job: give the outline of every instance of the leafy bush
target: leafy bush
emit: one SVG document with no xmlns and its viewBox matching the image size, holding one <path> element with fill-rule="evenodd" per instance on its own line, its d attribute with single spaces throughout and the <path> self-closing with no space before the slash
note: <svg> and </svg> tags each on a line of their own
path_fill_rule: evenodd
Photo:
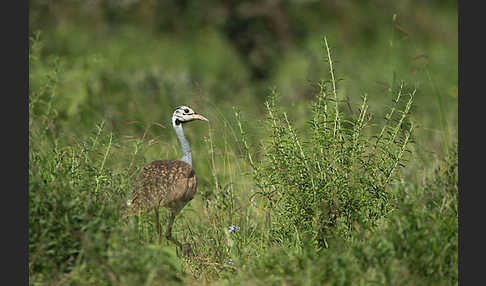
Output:
<svg viewBox="0 0 486 286">
<path fill-rule="evenodd" d="M 398 185 L 397 192 L 399 196 L 397 210 L 391 215 L 385 228 L 378 233 L 384 232 L 383 236 L 374 235 L 370 245 L 376 245 L 385 240 L 393 244 L 394 248 L 396 263 L 407 269 L 412 274 L 426 281 L 441 284 L 457 284 L 458 280 L 458 168 L 457 145 L 452 145 L 446 157 L 439 161 L 432 177 L 427 179 L 423 187 L 413 186 L 409 188 Z"/>
<path fill-rule="evenodd" d="M 342 111 L 344 103 L 338 98 L 333 65 L 327 41 L 324 39 L 330 71 L 330 80 L 319 82 L 320 89 L 309 114 L 309 129 L 301 135 L 295 129 L 289 119 L 286 112 L 281 111 L 277 102 L 278 92 L 274 89 L 269 99 L 265 104 L 267 113 L 267 124 L 270 133 L 269 140 L 263 143 L 264 158 L 261 162 L 252 164 L 254 171 L 254 179 L 261 190 L 260 194 L 268 200 L 269 208 L 273 210 L 273 226 L 280 240 L 293 233 L 312 232 L 313 240 L 327 246 L 326 238 L 332 232 L 336 232 L 343 237 L 347 237 L 351 228 L 356 224 L 373 226 L 377 220 L 385 216 L 392 208 L 391 200 L 392 196 L 387 187 L 394 178 L 397 168 L 403 164 L 405 154 L 410 144 L 413 125 L 409 120 L 415 90 L 409 90 L 402 84 L 397 88 L 395 99 L 382 127 L 373 136 L 369 127 L 371 118 L 368 110 L 367 95 L 363 95 L 363 100 L 358 112 L 347 115 Z M 249 151 L 248 146 L 245 142 L 245 148 Z M 252 155 L 248 153 L 251 163 Z"/>
<path fill-rule="evenodd" d="M 35 142 L 41 141 L 33 132 L 33 138 L 29 151 L 29 250 L 30 254 L 29 267 L 33 273 L 52 272 L 64 272 L 72 270 L 83 249 L 83 242 L 92 233 L 103 234 L 105 241 L 118 226 L 118 213 L 127 183 L 124 174 L 116 174 L 103 166 L 110 149 L 109 142 L 97 141 L 98 137 L 90 137 L 91 140 L 81 141 L 75 146 L 64 148 L 54 143 L 51 149 L 40 150 Z"/>
<path fill-rule="evenodd" d="M 76 273 L 71 274 L 70 281 L 83 285 L 180 285 L 184 276 L 179 258 L 178 258 L 174 249 L 154 244 L 141 245 L 134 235 L 136 229 L 130 228 L 127 229 L 112 236 L 107 240 L 97 240 L 98 236 L 92 236 L 90 241 L 85 243 L 84 250 L 86 254 L 83 263 L 77 268 Z M 131 234 L 125 231 L 131 229 Z M 104 242 L 108 242 L 106 246 Z"/>
<path fill-rule="evenodd" d="M 433 176 L 426 178 L 426 183 L 422 186 L 401 181 L 392 186 L 397 195 L 396 208 L 384 219 L 380 220 L 374 228 L 354 228 L 351 232 L 351 239 L 345 241 L 331 238 L 333 247 L 317 250 L 310 240 L 304 240 L 300 248 L 276 245 L 249 262 L 237 275 L 238 281 L 245 285 L 367 285 L 458 285 L 458 215 L 457 146 L 452 146 L 446 158 L 441 160 Z"/>
</svg>

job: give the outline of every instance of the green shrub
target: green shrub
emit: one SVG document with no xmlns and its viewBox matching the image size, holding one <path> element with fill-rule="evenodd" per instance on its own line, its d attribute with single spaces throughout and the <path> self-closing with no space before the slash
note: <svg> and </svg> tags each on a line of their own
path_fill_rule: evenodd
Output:
<svg viewBox="0 0 486 286">
<path fill-rule="evenodd" d="M 427 179 L 423 187 L 400 188 L 396 190 L 399 195 L 397 210 L 390 217 L 382 236 L 374 235 L 371 244 L 377 244 L 386 239 L 393 244 L 396 260 L 402 264 L 412 274 L 432 284 L 450 285 L 458 283 L 458 168 L 457 145 L 452 145 L 445 157 L 439 161 L 432 177 Z"/>
<path fill-rule="evenodd" d="M 269 99 L 265 104 L 267 115 L 266 123 L 269 133 L 269 140 L 263 143 L 264 159 L 257 163 L 252 163 L 255 181 L 261 190 L 260 195 L 267 199 L 268 207 L 272 210 L 273 228 L 278 234 L 275 239 L 285 239 L 289 234 L 307 232 L 312 234 L 313 240 L 327 246 L 326 238 L 332 233 L 337 233 L 343 237 L 347 237 L 351 228 L 356 224 L 371 226 L 379 219 L 385 216 L 392 208 L 392 195 L 386 187 L 393 181 L 398 167 L 404 165 L 404 156 L 410 143 L 413 126 L 409 120 L 415 90 L 408 90 L 402 83 L 396 90 L 396 97 L 382 127 L 374 135 L 369 127 L 371 119 L 368 109 L 367 96 L 363 95 L 363 100 L 358 112 L 346 114 L 342 111 L 344 103 L 338 98 L 333 64 L 328 46 L 325 39 L 331 80 L 318 82 L 320 88 L 309 113 L 309 129 L 299 134 L 290 121 L 288 115 L 278 107 L 278 92 L 274 89 Z M 248 145 L 244 142 L 244 146 L 248 151 Z M 253 157 L 248 153 L 251 163 Z"/>
<path fill-rule="evenodd" d="M 336 237 L 329 240 L 333 247 L 316 250 L 310 240 L 303 240 L 300 248 L 275 245 L 248 262 L 237 275 L 236 280 L 243 285 L 421 285 L 458 285 L 458 211 L 457 146 L 452 146 L 447 157 L 440 161 L 434 174 L 426 179 L 426 183 L 422 186 L 401 181 L 391 186 L 396 194 L 396 207 L 385 219 L 381 219 L 374 228 L 354 228 L 351 232 L 351 239 L 344 241 Z"/>
<path fill-rule="evenodd" d="M 89 232 L 102 233 L 108 237 L 117 226 L 118 220 L 118 213 L 127 182 L 123 174 L 116 174 L 107 168 L 103 167 L 103 156 L 109 152 L 110 147 L 99 141 L 100 148 L 95 146 L 96 142 L 82 141 L 76 146 L 65 148 L 55 145 L 50 149 L 39 150 L 34 142 L 30 147 L 29 154 L 29 235 L 30 268 L 32 272 L 55 271 L 63 272 L 71 270 L 82 249 L 82 241 Z M 40 140 L 35 136 L 33 140 Z"/>
<path fill-rule="evenodd" d="M 75 274 L 71 274 L 70 281 L 77 285 L 176 285 L 180 285 L 184 276 L 179 258 L 178 258 L 174 249 L 154 244 L 140 244 L 135 235 L 135 228 L 129 227 L 106 239 L 100 239 L 99 234 L 93 233 L 89 241 L 86 241 L 84 247 L 85 258 L 76 270 Z"/>
</svg>

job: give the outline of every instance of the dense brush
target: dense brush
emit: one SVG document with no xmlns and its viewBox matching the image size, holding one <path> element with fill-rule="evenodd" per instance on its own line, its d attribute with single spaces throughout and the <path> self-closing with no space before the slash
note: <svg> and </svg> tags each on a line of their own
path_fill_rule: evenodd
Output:
<svg viewBox="0 0 486 286">
<path fill-rule="evenodd" d="M 410 121 L 410 113 L 415 91 L 407 89 L 403 83 L 397 87 L 393 104 L 380 127 L 370 128 L 372 117 L 369 111 L 367 94 L 363 95 L 361 104 L 355 113 L 343 113 L 342 108 L 346 103 L 338 97 L 330 49 L 324 40 L 329 66 L 330 81 L 319 81 L 319 89 L 313 102 L 309 109 L 309 122 L 306 129 L 299 132 L 290 121 L 288 114 L 279 108 L 278 91 L 274 89 L 265 104 L 267 113 L 266 124 L 270 137 L 263 145 L 265 155 L 262 161 L 252 165 L 254 170 L 253 176 L 260 189 L 259 194 L 267 200 L 268 206 L 272 211 L 272 228 L 277 234 L 276 238 L 283 241 L 298 233 L 310 233 L 317 244 L 327 247 L 326 237 L 336 234 L 346 238 L 355 224 L 373 226 L 393 208 L 392 201 L 393 196 L 388 187 L 397 177 L 397 169 L 404 164 L 411 140 L 413 125 Z M 248 152 L 248 158 L 252 161 L 252 156 Z M 244 143 L 247 150 L 248 144 Z"/>
</svg>

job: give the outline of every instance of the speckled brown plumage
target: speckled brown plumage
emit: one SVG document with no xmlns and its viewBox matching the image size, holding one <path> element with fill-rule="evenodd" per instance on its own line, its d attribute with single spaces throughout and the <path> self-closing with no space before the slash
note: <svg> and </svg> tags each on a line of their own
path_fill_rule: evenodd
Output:
<svg viewBox="0 0 486 286">
<path fill-rule="evenodd" d="M 134 185 L 133 194 L 133 198 L 130 205 L 132 214 L 134 214 L 151 209 L 157 206 L 162 206 L 167 208 L 176 215 L 194 196 L 197 189 L 197 184 L 195 172 L 192 166 L 180 160 L 158 160 L 152 162 L 144 167 L 141 172 Z"/>
<path fill-rule="evenodd" d="M 196 120 L 209 121 L 205 117 L 195 112 L 190 108 L 186 106 L 179 106 L 174 111 L 172 117 L 172 125 L 181 145 L 183 156 L 180 160 L 160 160 L 154 161 L 144 167 L 134 184 L 133 190 L 132 199 L 127 202 L 128 208 L 126 214 L 134 215 L 152 208 L 155 212 L 155 223 L 157 232 L 160 239 L 161 233 L 159 218 L 159 207 L 164 207 L 169 209 L 170 215 L 167 227 L 166 238 L 174 242 L 180 247 L 183 246 L 171 236 L 172 227 L 176 216 L 187 203 L 192 200 L 196 192 L 197 184 L 195 172 L 192 166 L 192 153 L 188 142 L 184 135 L 182 124 Z"/>
</svg>

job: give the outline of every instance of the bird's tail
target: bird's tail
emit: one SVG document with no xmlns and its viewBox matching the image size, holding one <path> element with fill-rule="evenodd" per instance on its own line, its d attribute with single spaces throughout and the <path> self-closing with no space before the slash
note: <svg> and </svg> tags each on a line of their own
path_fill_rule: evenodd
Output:
<svg viewBox="0 0 486 286">
<path fill-rule="evenodd" d="M 125 209 L 124 207 L 123 213 L 126 217 L 137 214 L 137 209 L 136 204 L 137 206 L 137 200 L 138 196 L 137 195 L 136 189 L 134 186 L 133 193 L 133 197 L 129 199 L 127 199 Z"/>
<path fill-rule="evenodd" d="M 122 216 L 124 217 L 128 217 L 133 215 L 137 213 L 136 212 L 134 208 L 133 201 L 134 200 L 131 199 L 127 200 L 125 207 L 123 207 L 122 212 Z"/>
</svg>

